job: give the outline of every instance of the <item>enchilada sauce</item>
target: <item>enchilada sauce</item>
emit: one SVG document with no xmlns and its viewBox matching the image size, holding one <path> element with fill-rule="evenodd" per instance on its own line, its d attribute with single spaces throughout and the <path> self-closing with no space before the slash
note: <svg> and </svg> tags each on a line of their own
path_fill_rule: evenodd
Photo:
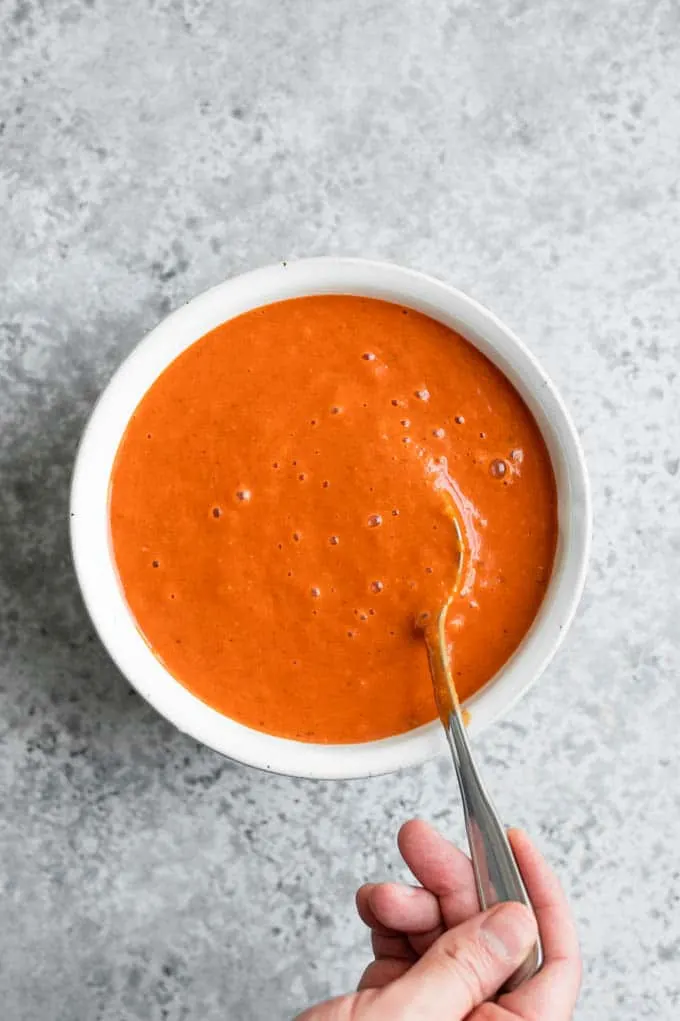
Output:
<svg viewBox="0 0 680 1021">
<path fill-rule="evenodd" d="M 114 556 L 127 603 L 145 640 L 171 673 L 195 695 L 224 714 L 257 729 L 303 741 L 348 743 L 392 736 L 436 718 L 423 638 L 413 622 L 424 611 L 433 612 L 445 600 L 456 574 L 458 543 L 451 516 L 459 522 L 467 549 L 459 593 L 448 615 L 456 686 L 462 701 L 486 683 L 515 651 L 534 620 L 549 581 L 557 533 L 555 484 L 547 449 L 533 417 L 507 378 L 471 345 L 448 328 L 415 311 L 377 300 L 346 296 L 319 296 L 274 303 L 225 323 L 187 349 L 154 383 L 133 415 L 119 449 L 111 480 L 110 519 Z"/>
</svg>

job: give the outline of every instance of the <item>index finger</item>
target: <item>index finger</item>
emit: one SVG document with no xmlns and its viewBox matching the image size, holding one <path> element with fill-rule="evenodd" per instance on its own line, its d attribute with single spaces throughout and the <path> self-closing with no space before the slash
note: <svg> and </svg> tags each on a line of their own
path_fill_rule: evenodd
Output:
<svg viewBox="0 0 680 1021">
<path fill-rule="evenodd" d="M 398 837 L 398 845 L 404 861 L 421 884 L 439 898 L 443 919 L 447 928 L 453 928 L 477 914 L 480 910 L 471 862 L 467 856 L 427 823 L 417 818 L 402 825 Z"/>
<path fill-rule="evenodd" d="M 509 838 L 537 919 L 544 953 L 544 965 L 539 973 L 516 990 L 499 998 L 499 1004 L 528 1021 L 550 1016 L 555 1021 L 571 1019 L 581 983 L 581 959 L 576 928 L 568 901 L 557 877 L 525 832 L 515 829 L 510 831 Z M 555 1009 L 558 1004 L 563 1013 L 556 1017 Z"/>
</svg>

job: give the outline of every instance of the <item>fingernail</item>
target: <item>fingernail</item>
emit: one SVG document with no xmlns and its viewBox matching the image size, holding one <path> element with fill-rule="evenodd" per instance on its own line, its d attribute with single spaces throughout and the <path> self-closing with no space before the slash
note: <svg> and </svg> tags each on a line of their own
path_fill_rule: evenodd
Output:
<svg viewBox="0 0 680 1021">
<path fill-rule="evenodd" d="M 493 955 L 502 959 L 521 962 L 531 948 L 536 938 L 537 930 L 535 919 L 532 912 L 524 905 L 512 902 L 499 905 L 485 918 L 480 931 L 480 936 L 486 943 Z"/>
</svg>

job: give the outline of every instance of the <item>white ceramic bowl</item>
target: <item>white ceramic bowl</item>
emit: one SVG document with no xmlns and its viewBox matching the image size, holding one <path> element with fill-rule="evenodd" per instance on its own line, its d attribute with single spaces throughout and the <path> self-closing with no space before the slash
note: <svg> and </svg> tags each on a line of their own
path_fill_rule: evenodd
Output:
<svg viewBox="0 0 680 1021">
<path fill-rule="evenodd" d="M 200 701 L 169 674 L 144 641 L 126 604 L 112 558 L 108 514 L 109 482 L 116 452 L 131 415 L 155 379 L 187 347 L 221 323 L 260 305 L 305 295 L 342 293 L 379 298 L 415 308 L 460 332 L 502 370 L 532 410 L 548 446 L 557 483 L 559 531 L 555 565 L 546 596 L 534 624 L 511 659 L 493 679 L 466 704 L 471 714 L 470 732 L 477 733 L 506 712 L 543 671 L 557 649 L 573 617 L 583 587 L 589 550 L 590 506 L 588 480 L 581 447 L 568 414 L 553 385 L 524 345 L 490 312 L 465 295 L 439 281 L 397 266 L 355 259 L 323 258 L 274 265 L 239 276 L 202 294 L 164 320 L 136 348 L 119 369 L 98 402 L 82 439 L 74 471 L 71 505 L 71 537 L 76 572 L 91 619 L 114 661 L 140 694 L 179 729 L 230 758 L 273 772 L 309 778 L 349 778 L 379 774 L 423 762 L 445 748 L 440 724 L 432 723 L 400 736 L 355 745 L 324 745 L 298 742 L 261 733 L 229 719 Z"/>
</svg>

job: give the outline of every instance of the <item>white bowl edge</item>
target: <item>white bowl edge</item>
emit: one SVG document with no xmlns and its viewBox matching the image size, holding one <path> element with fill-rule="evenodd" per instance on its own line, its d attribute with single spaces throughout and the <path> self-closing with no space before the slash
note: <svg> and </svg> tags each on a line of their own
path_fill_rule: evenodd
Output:
<svg viewBox="0 0 680 1021">
<path fill-rule="evenodd" d="M 437 721 L 396 737 L 361 744 L 325 745 L 293 741 L 258 732 L 227 718 L 199 700 L 166 671 L 139 632 L 122 594 L 111 552 L 108 513 L 109 482 L 114 459 L 129 418 L 154 380 L 184 349 L 223 322 L 256 307 L 280 300 L 312 294 L 339 293 L 381 298 L 422 311 L 460 332 L 504 372 L 533 412 L 549 449 L 557 484 L 559 528 L 555 566 L 543 604 L 527 636 L 500 672 L 465 704 L 471 714 L 470 731 L 473 736 L 504 714 L 541 675 L 560 645 L 575 613 L 585 581 L 590 543 L 591 511 L 587 469 L 578 436 L 559 394 L 530 352 L 504 324 L 477 302 L 439 280 L 396 265 L 359 259 L 326 257 L 276 264 L 235 277 L 201 294 L 166 318 L 137 345 L 115 374 L 97 402 L 81 440 L 74 469 L 71 499 L 71 538 L 74 564 L 86 607 L 102 641 L 119 669 L 149 703 L 182 731 L 228 757 L 265 770 L 303 778 L 346 779 L 371 776 L 422 763 L 445 748 L 444 736 Z"/>
</svg>

